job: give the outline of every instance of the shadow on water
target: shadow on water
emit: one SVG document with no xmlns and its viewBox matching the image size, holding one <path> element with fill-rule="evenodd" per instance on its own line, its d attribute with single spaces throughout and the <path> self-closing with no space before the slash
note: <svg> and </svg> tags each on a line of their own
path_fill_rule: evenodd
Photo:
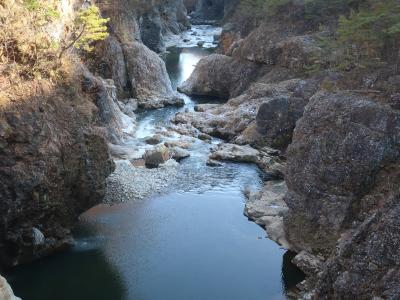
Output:
<svg viewBox="0 0 400 300">
<path fill-rule="evenodd" d="M 284 255 L 283 254 L 282 267 L 282 281 L 283 287 L 285 292 L 289 291 L 294 288 L 300 282 L 304 280 L 306 276 L 305 275 L 299 268 L 292 263 L 293 258 L 296 256 L 296 253 L 291 251 L 286 251 Z"/>
</svg>

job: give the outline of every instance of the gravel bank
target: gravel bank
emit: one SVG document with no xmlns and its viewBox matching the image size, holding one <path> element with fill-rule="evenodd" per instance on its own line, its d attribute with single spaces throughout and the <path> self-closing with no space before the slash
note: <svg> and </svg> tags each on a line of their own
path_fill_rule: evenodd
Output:
<svg viewBox="0 0 400 300">
<path fill-rule="evenodd" d="M 116 168 L 113 174 L 109 176 L 107 184 L 107 190 L 105 199 L 105 203 L 110 203 L 125 202 L 135 200 L 139 200 L 158 194 L 165 192 L 176 180 L 179 168 L 179 164 L 173 161 L 169 161 L 166 166 L 153 169 L 149 169 L 142 167 L 134 167 L 129 161 L 123 160 L 116 161 Z"/>
</svg>

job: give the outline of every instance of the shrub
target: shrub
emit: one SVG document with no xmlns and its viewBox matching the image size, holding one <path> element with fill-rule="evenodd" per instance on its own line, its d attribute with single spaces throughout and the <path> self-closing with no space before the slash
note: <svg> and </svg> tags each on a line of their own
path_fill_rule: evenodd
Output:
<svg viewBox="0 0 400 300">
<path fill-rule="evenodd" d="M 86 51 L 91 51 L 93 43 L 107 37 L 107 19 L 101 18 L 99 10 L 95 5 L 78 11 L 74 20 L 60 20 L 61 16 L 59 12 L 59 1 L 55 0 L 0 0 L 0 72 L 9 74 L 13 72 L 25 77 L 33 77 L 50 76 L 59 67 L 61 58 L 66 52 L 74 47 Z M 54 37 L 54 26 L 64 25 L 61 36 Z"/>
</svg>

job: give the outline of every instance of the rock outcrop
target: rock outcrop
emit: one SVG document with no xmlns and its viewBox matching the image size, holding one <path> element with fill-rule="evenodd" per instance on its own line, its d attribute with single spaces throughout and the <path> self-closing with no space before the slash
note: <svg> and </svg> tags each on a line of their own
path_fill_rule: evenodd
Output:
<svg viewBox="0 0 400 300">
<path fill-rule="evenodd" d="M 71 229 L 79 214 L 101 201 L 105 193 L 106 178 L 113 170 L 114 165 L 109 155 L 105 130 L 97 126 L 102 125 L 98 115 L 100 107 L 96 107 L 94 99 L 79 86 L 75 76 L 70 83 L 70 88 L 65 88 L 42 84 L 37 87 L 32 94 L 26 93 L 33 88 L 27 83 L 24 90 L 27 99 L 17 99 L 18 103 L 11 102 L 2 107 L 0 111 L 0 242 L 0 267 L 10 267 L 50 253 L 71 244 Z"/>
<path fill-rule="evenodd" d="M 220 105 L 198 105 L 195 112 L 180 113 L 175 117 L 174 122 L 179 123 L 190 124 L 203 132 L 214 136 L 221 137 L 235 143 L 240 144 L 267 145 L 279 148 L 286 148 L 291 141 L 293 130 L 298 119 L 302 116 L 304 108 L 308 102 L 310 97 L 318 90 L 318 80 L 307 80 L 293 79 L 275 83 L 256 83 L 238 97 L 230 99 L 226 104 Z"/>
<path fill-rule="evenodd" d="M 321 92 L 314 97 L 307 106 L 303 117 L 296 127 L 293 141 L 288 150 L 288 170 L 286 176 L 289 191 L 285 197 L 289 210 L 284 219 L 287 236 L 294 250 L 305 250 L 311 253 L 324 256 L 327 261 L 322 267 L 322 273 L 308 280 L 314 281 L 312 293 L 319 298 L 326 299 L 327 295 L 337 298 L 349 297 L 362 298 L 372 296 L 396 299 L 399 295 L 399 290 L 395 284 L 399 279 L 398 258 L 398 245 L 400 238 L 397 234 L 399 226 L 397 219 L 398 209 L 397 201 L 400 183 L 399 173 L 400 147 L 400 112 L 375 99 L 352 92 L 326 93 Z"/>
<path fill-rule="evenodd" d="M 128 74 L 132 89 L 133 97 L 137 99 L 140 107 L 147 108 L 159 108 L 168 105 L 183 105 L 184 101 L 177 93 L 173 91 L 169 77 L 163 60 L 156 54 L 140 43 L 135 42 L 123 46 L 126 59 L 126 65 L 128 70 Z"/>
<path fill-rule="evenodd" d="M 251 62 L 244 61 L 239 64 L 234 58 L 227 56 L 218 54 L 214 54 L 204 58 L 199 62 L 190 78 L 181 85 L 177 90 L 190 95 L 215 96 L 224 99 L 237 96 L 248 88 L 250 84 L 255 81 L 260 72 L 260 66 Z"/>
</svg>

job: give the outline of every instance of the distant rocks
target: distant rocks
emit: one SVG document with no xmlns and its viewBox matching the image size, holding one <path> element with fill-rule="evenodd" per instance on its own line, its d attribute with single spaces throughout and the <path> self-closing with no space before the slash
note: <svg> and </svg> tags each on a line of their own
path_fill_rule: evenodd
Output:
<svg viewBox="0 0 400 300">
<path fill-rule="evenodd" d="M 160 144 L 163 140 L 162 136 L 159 134 L 155 134 L 157 135 L 154 135 L 150 137 L 146 138 L 145 142 L 150 145 L 155 145 Z"/>
</svg>

